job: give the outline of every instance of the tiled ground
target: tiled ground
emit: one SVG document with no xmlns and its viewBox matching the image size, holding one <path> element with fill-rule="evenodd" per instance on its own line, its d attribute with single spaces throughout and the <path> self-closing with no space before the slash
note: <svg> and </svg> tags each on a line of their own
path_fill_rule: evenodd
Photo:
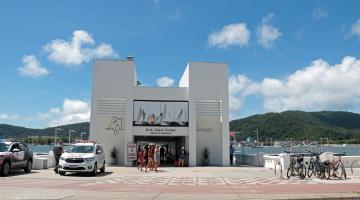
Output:
<svg viewBox="0 0 360 200">
<path fill-rule="evenodd" d="M 227 177 L 156 177 L 130 176 L 128 177 L 120 177 L 112 179 L 106 180 L 97 181 L 91 184 L 97 184 L 108 183 L 115 184 L 138 185 L 164 185 L 175 186 L 186 185 L 190 186 L 205 185 L 254 185 L 277 184 L 315 184 L 316 182 L 309 180 L 304 180 L 302 181 L 295 178 L 293 179 L 288 179 L 282 180 L 276 177 L 272 178 L 255 178 Z"/>
<path fill-rule="evenodd" d="M 360 176 L 349 176 L 349 179 L 343 180 L 334 179 L 328 180 L 322 180 L 315 178 L 301 180 L 297 177 L 292 177 L 289 179 L 281 179 L 275 176 L 273 170 L 262 168 L 241 168 L 237 167 L 229 168 L 218 167 L 176 168 L 162 168 L 159 173 L 151 172 L 145 173 L 129 167 L 108 167 L 106 173 L 100 174 L 96 177 L 86 175 L 74 174 L 70 174 L 63 176 L 56 174 L 51 170 L 41 170 L 28 174 L 21 172 L 16 172 L 7 177 L 0 177 L 0 192 L 8 192 L 3 188 L 12 188 L 18 192 L 24 191 L 39 190 L 43 196 L 49 194 L 45 191 L 67 191 L 73 193 L 106 192 L 113 192 L 132 193 L 138 196 L 143 193 L 154 194 L 174 194 L 182 196 L 186 194 L 203 194 L 210 195 L 231 194 L 237 197 L 241 195 L 257 195 L 264 194 L 281 195 L 285 197 L 293 195 L 312 194 L 321 193 L 326 195 L 333 193 L 352 195 L 360 193 Z M 25 197 L 30 195 L 26 192 Z M 57 196 L 62 196 L 61 192 Z"/>
</svg>

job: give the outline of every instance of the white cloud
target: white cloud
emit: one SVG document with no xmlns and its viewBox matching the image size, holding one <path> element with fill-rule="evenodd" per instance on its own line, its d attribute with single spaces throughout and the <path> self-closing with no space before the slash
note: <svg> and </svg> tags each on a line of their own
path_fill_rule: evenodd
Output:
<svg viewBox="0 0 360 200">
<path fill-rule="evenodd" d="M 44 50 L 49 53 L 48 58 L 50 60 L 57 63 L 62 64 L 69 66 L 74 66 L 82 64 L 84 62 L 88 62 L 92 59 L 96 58 L 117 57 L 117 53 L 115 52 L 110 44 L 102 43 L 96 47 L 95 41 L 91 35 L 87 32 L 83 30 L 77 30 L 73 32 L 73 38 L 69 41 L 58 39 L 52 41 L 44 46 Z"/>
<path fill-rule="evenodd" d="M 8 121 L 18 119 L 19 117 L 19 115 L 15 114 L 11 114 L 11 115 L 3 113 L 0 113 L 0 123 L 4 121 Z"/>
<path fill-rule="evenodd" d="M 321 8 L 317 8 L 313 10 L 312 13 L 312 17 L 317 21 L 318 21 L 323 18 L 326 18 L 328 15 L 328 13 L 326 12 L 327 11 Z"/>
<path fill-rule="evenodd" d="M 354 35 L 358 36 L 359 38 L 360 36 L 360 19 L 359 19 L 353 24 L 352 25 L 351 30 L 351 34 Z"/>
<path fill-rule="evenodd" d="M 321 59 L 313 61 L 309 66 L 297 71 L 283 79 L 265 78 L 260 82 L 253 81 L 243 75 L 234 75 L 229 78 L 230 108 L 232 111 L 240 109 L 246 98 L 251 95 L 260 95 L 262 98 L 263 106 L 266 111 L 274 111 L 278 112 L 288 110 L 304 110 L 308 111 L 325 110 L 350 110 L 360 106 L 360 61 L 353 57 L 344 57 L 340 64 L 332 65 Z"/>
<path fill-rule="evenodd" d="M 18 71 L 21 76 L 23 76 L 35 78 L 48 75 L 50 73 L 46 68 L 42 67 L 40 63 L 36 58 L 34 55 L 26 55 L 28 56 L 24 56 L 22 60 L 24 65 L 23 67 L 18 68 Z"/>
<path fill-rule="evenodd" d="M 208 40 L 208 44 L 213 47 L 226 48 L 231 45 L 236 46 L 241 46 L 239 47 L 247 46 L 249 42 L 250 38 L 250 32 L 247 27 L 246 23 L 239 23 L 235 24 L 230 24 L 223 27 L 222 30 L 213 33 L 209 35 Z"/>
<path fill-rule="evenodd" d="M 252 81 L 244 75 L 234 75 L 229 77 L 229 102 L 230 110 L 236 110 L 240 109 L 243 105 L 246 99 L 246 97 L 252 94 L 256 91 L 258 86 Z"/>
<path fill-rule="evenodd" d="M 162 77 L 156 80 L 156 82 L 157 86 L 162 87 L 169 87 L 173 86 L 173 85 L 175 81 L 175 80 L 169 77 L 163 76 L 165 77 Z"/>
<path fill-rule="evenodd" d="M 170 20 L 177 20 L 182 18 L 183 14 L 180 10 L 176 10 L 176 12 L 168 18 L 172 19 Z"/>
<path fill-rule="evenodd" d="M 63 104 L 61 108 L 57 107 L 55 107 L 51 108 L 48 112 L 44 113 L 39 113 L 34 117 L 31 118 L 31 120 L 37 120 L 42 121 L 46 120 L 50 121 L 47 126 L 56 126 L 69 124 L 82 122 L 86 122 L 90 121 L 90 115 L 91 107 L 90 102 L 74 99 L 66 99 L 68 98 L 64 99 Z"/>
<path fill-rule="evenodd" d="M 276 39 L 283 35 L 278 29 L 279 28 L 274 27 L 271 23 L 274 17 L 274 13 L 270 13 L 262 19 L 262 24 L 258 27 L 257 32 L 257 40 L 260 45 L 264 48 L 268 48 L 267 49 L 272 47 Z"/>
</svg>

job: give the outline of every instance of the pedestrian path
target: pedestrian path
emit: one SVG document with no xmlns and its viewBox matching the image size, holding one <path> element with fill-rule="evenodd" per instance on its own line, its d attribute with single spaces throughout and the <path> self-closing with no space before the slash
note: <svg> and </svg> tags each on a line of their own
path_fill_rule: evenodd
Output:
<svg viewBox="0 0 360 200">
<path fill-rule="evenodd" d="M 126 177 L 120 177 L 107 180 L 97 181 L 96 180 L 96 184 L 108 183 L 113 184 L 139 185 L 165 185 L 174 186 L 187 185 L 191 186 L 202 185 L 251 185 L 282 184 L 316 184 L 316 182 L 308 180 L 304 180 L 290 179 L 282 180 L 276 177 L 272 178 L 252 178 L 230 177 L 153 177 L 147 176 L 149 177 L 139 176 L 128 176 Z"/>
<path fill-rule="evenodd" d="M 343 180 L 334 179 L 328 180 L 322 180 L 315 178 L 301 180 L 296 177 L 281 179 L 275 176 L 272 171 L 264 168 L 235 168 L 217 167 L 173 168 L 162 168 L 160 173 L 156 173 L 152 171 L 145 173 L 131 167 L 107 167 L 107 172 L 94 177 L 86 175 L 72 174 L 65 176 L 54 174 L 52 170 L 36 170 L 32 173 L 28 174 L 21 173 L 9 175 L 8 177 L 0 177 L 0 192 L 7 192 L 6 187 L 16 191 L 21 197 L 29 197 L 29 194 L 21 191 L 29 191 L 36 188 L 42 194 L 47 193 L 44 191 L 67 191 L 67 194 L 75 194 L 74 199 L 81 199 L 85 193 L 88 199 L 95 199 L 88 195 L 93 192 L 103 193 L 107 195 L 114 194 L 118 192 L 129 194 L 133 194 L 137 199 L 145 199 L 143 193 L 155 197 L 157 193 L 161 196 L 167 195 L 180 197 L 177 199 L 190 198 L 202 194 L 209 198 L 215 195 L 219 195 L 231 199 L 247 199 L 253 195 L 260 197 L 261 194 L 275 196 L 283 198 L 297 196 L 297 197 L 314 196 L 321 194 L 325 196 L 360 196 L 360 177 L 355 177 L 349 176 L 349 179 Z M 61 192 L 57 196 L 62 197 Z"/>
</svg>

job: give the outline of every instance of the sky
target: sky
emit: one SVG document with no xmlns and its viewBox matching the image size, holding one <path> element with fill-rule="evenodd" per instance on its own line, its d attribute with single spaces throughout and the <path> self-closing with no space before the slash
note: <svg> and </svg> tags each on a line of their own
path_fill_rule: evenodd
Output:
<svg viewBox="0 0 360 200">
<path fill-rule="evenodd" d="M 92 68 L 94 59 L 124 59 L 128 56 L 134 56 L 139 81 L 144 85 L 160 87 L 176 87 L 188 61 L 203 61 L 227 63 L 229 68 L 229 90 L 230 120 L 268 112 L 281 112 L 287 110 L 317 111 L 326 110 L 360 112 L 360 20 L 360 1 L 252 1 L 228 0 L 224 1 L 150 0 L 125 1 L 65 0 L 60 1 L 42 0 L 0 0 L 0 123 L 36 128 L 41 128 L 86 121 L 90 120 L 92 81 Z"/>
</svg>

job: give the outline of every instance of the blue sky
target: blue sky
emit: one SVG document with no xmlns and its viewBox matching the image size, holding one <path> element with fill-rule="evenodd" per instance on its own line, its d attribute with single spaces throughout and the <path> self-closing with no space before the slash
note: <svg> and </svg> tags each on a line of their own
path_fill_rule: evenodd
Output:
<svg viewBox="0 0 360 200">
<path fill-rule="evenodd" d="M 230 115 L 232 119 L 260 113 L 293 110 L 315 111 L 322 110 L 341 110 L 360 112 L 360 55 L 360 26 L 359 1 L 268 1 L 175 1 L 155 0 L 133 1 L 44 1 L 0 1 L 0 51 L 2 55 L 0 62 L 0 123 L 4 123 L 30 127 L 44 127 L 89 120 L 91 95 L 92 58 L 117 58 L 122 59 L 129 55 L 135 56 L 138 78 L 145 85 L 176 86 L 188 61 L 206 61 L 223 62 L 229 64 Z"/>
</svg>

